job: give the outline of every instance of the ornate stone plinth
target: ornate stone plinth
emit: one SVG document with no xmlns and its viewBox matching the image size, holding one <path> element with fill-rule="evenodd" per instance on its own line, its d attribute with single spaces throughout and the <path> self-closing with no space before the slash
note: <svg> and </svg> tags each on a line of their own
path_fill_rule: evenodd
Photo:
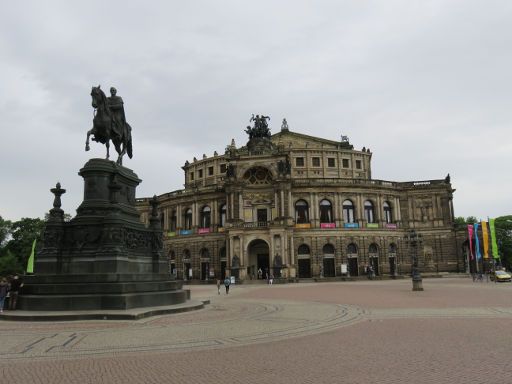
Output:
<svg viewBox="0 0 512 384">
<path fill-rule="evenodd" d="M 69 222 L 63 222 L 64 213 L 60 208 L 60 197 L 65 191 L 58 186 L 51 190 L 56 196 L 44 234 L 43 246 L 36 256 L 35 275 L 25 277 L 25 287 L 19 301 L 19 309 L 43 311 L 126 309 L 132 308 L 162 306 L 184 303 L 189 297 L 188 291 L 183 291 L 181 281 L 175 281 L 169 276 L 167 263 L 162 255 L 162 232 L 155 203 L 148 229 L 141 223 L 135 207 L 135 189 L 141 181 L 133 171 L 108 160 L 92 159 L 78 172 L 84 179 L 84 200 L 78 208 L 76 217 Z"/>
</svg>

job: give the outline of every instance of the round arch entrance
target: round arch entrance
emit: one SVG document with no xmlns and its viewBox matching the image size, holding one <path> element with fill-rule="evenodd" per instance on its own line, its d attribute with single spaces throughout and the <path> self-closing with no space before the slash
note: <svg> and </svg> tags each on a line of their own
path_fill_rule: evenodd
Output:
<svg viewBox="0 0 512 384">
<path fill-rule="evenodd" d="M 249 243 L 247 252 L 248 256 L 248 260 L 247 273 L 249 278 L 254 279 L 266 278 L 270 270 L 269 245 L 265 241 L 260 239 L 256 239 Z"/>
</svg>

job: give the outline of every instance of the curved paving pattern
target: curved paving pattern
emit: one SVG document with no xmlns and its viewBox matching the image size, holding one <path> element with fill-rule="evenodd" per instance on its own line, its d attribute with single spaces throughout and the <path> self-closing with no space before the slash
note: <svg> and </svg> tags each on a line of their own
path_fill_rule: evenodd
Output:
<svg viewBox="0 0 512 384">
<path fill-rule="evenodd" d="M 203 311 L 182 315 L 166 316 L 133 322 L 67 322 L 47 324 L 31 323 L 25 329 L 16 324 L 4 323 L 0 325 L 2 340 L 0 347 L 0 355 L 2 359 L 77 357 L 88 355 L 98 355 L 115 352 L 161 351 L 215 348 L 274 341 L 326 331 L 361 320 L 364 311 L 358 307 L 316 303 L 258 302 L 254 300 L 217 301 Z"/>
<path fill-rule="evenodd" d="M 135 321 L 84 321 L 41 323 L 27 322 L 19 323 L 7 321 L 0 323 L 0 332 L 2 339 L 0 346 L 0 359 L 4 361 L 23 361 L 27 359 L 51 359 L 76 358 L 148 351 L 195 351 L 271 342 L 326 332 L 363 321 L 426 318 L 501 318 L 512 319 L 512 307 L 496 306 L 452 307 L 431 307 L 427 306 L 415 308 L 406 307 L 384 308 L 377 305 L 365 307 L 318 301 L 301 301 L 279 298 L 279 294 L 287 295 L 291 292 L 299 292 L 299 284 L 265 290 L 265 287 L 238 287 L 234 294 L 208 297 L 212 302 L 206 309 L 195 312 L 163 316 Z M 197 288 L 196 295 L 211 293 L 211 288 Z M 264 297 L 250 297 L 257 294 L 274 295 L 279 299 L 268 299 Z M 326 284 L 319 286 L 310 285 L 314 289 L 326 289 Z M 340 287 L 333 284 L 328 287 L 331 292 Z M 362 284 L 358 289 L 362 292 L 365 288 Z"/>
</svg>

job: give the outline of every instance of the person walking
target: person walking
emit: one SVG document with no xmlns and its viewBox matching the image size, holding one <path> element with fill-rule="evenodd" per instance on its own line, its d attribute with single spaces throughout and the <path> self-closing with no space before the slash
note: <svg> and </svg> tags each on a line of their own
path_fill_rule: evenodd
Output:
<svg viewBox="0 0 512 384">
<path fill-rule="evenodd" d="M 221 282 L 220 278 L 217 278 L 217 285 L 218 293 L 220 296 L 220 290 Z"/>
<path fill-rule="evenodd" d="M 269 278 L 269 285 L 273 285 L 273 281 L 274 277 L 272 273 L 270 273 Z"/>
<path fill-rule="evenodd" d="M 229 290 L 231 282 L 231 279 L 227 276 L 224 281 L 225 291 L 226 289 L 226 294 L 229 294 Z"/>
<path fill-rule="evenodd" d="M 15 310 L 17 302 L 19 291 L 23 286 L 23 282 L 22 281 L 16 273 L 13 278 L 11 282 L 10 288 L 10 292 L 9 309 L 11 310 Z"/>
<path fill-rule="evenodd" d="M 1 278 L 0 283 L 0 313 L 4 312 L 3 311 L 5 300 L 6 297 L 9 289 L 9 286 L 7 281 L 6 278 Z"/>
</svg>

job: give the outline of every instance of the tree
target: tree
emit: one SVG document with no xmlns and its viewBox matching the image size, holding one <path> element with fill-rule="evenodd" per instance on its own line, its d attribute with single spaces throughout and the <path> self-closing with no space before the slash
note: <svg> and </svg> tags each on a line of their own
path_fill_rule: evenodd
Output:
<svg viewBox="0 0 512 384">
<path fill-rule="evenodd" d="M 2 250 L 6 243 L 10 234 L 11 228 L 12 223 L 10 221 L 6 220 L 4 220 L 0 215 L 0 255 L 2 254 Z"/>
<path fill-rule="evenodd" d="M 30 255 L 33 242 L 36 238 L 39 241 L 44 230 L 45 222 L 38 218 L 23 218 L 20 220 L 12 223 L 10 230 L 11 239 L 6 244 L 5 249 L 14 256 L 21 266 L 26 266 L 28 258 Z"/>
<path fill-rule="evenodd" d="M 466 218 L 462 217 L 456 217 L 454 223 L 454 224 L 457 229 L 464 229 L 468 226 L 466 225 L 472 225 L 475 223 L 479 222 L 479 221 L 476 217 L 472 216 L 470 216 Z"/>
<path fill-rule="evenodd" d="M 18 273 L 23 273 L 24 268 L 20 263 L 18 259 L 8 250 L 7 250 L 4 255 L 0 256 L 0 276 L 4 276 L 11 275 Z"/>
<path fill-rule="evenodd" d="M 498 249 L 501 260 L 504 265 L 510 270 L 512 266 L 512 215 L 507 215 L 505 216 L 497 217 L 495 220 L 496 237 L 498 245 Z"/>
</svg>

